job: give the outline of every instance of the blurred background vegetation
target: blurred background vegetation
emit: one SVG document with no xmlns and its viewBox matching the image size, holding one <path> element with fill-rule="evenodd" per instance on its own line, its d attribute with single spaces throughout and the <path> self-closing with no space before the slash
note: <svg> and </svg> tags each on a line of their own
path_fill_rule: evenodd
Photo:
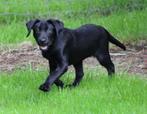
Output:
<svg viewBox="0 0 147 114">
<path fill-rule="evenodd" d="M 81 25 L 87 23 L 92 23 L 101 25 L 108 29 L 110 32 L 120 39 L 126 42 L 132 42 L 132 41 L 136 42 L 139 40 L 146 40 L 147 34 L 147 0 L 61 0 L 38 0 L 40 1 L 34 0 L 0 0 L 0 29 L 1 27 L 0 32 L 1 36 L 0 41 L 2 43 L 17 43 L 26 40 L 25 35 L 26 33 L 25 24 L 28 20 L 38 18 L 44 19 L 53 18 L 59 19 L 63 21 L 66 27 L 73 28 L 79 27 Z"/>
</svg>

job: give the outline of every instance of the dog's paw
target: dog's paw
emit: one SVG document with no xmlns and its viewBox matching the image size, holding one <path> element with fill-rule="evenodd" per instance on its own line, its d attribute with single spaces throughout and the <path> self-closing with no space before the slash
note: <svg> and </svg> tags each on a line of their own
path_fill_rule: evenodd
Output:
<svg viewBox="0 0 147 114">
<path fill-rule="evenodd" d="M 43 83 L 45 84 L 40 85 L 39 89 L 45 92 L 47 92 L 51 89 L 50 88 L 49 84 Z"/>
<path fill-rule="evenodd" d="M 57 86 L 59 90 L 60 89 L 64 89 L 64 85 L 62 86 Z"/>
<path fill-rule="evenodd" d="M 71 89 L 75 87 L 73 84 L 69 84 L 64 87 L 66 88 L 70 88 Z"/>
<path fill-rule="evenodd" d="M 59 85 L 59 88 L 63 89 L 64 87 L 64 83 L 63 83 Z"/>
</svg>

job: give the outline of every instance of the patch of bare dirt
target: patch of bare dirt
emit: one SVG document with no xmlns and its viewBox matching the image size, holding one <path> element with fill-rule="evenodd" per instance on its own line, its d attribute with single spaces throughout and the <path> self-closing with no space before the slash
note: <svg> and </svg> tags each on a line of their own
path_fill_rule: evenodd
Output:
<svg viewBox="0 0 147 114">
<path fill-rule="evenodd" d="M 0 50 L 0 72 L 9 72 L 13 71 L 17 69 L 31 69 L 40 70 L 47 69 L 48 67 L 48 61 L 43 58 L 40 51 L 37 47 L 38 46 L 33 46 L 32 44 L 28 43 L 23 43 L 16 48 L 14 49 L 9 48 L 3 49 Z M 116 49 L 111 49 L 111 56 L 114 63 L 115 64 L 116 72 L 126 72 L 136 74 L 140 74 L 144 76 L 147 76 L 147 46 L 143 46 L 140 50 L 140 48 L 138 49 L 131 47 L 129 47 L 127 51 L 123 51 Z M 94 68 L 98 66 L 100 66 L 95 58 L 89 58 L 84 61 L 84 66 L 89 68 Z"/>
</svg>

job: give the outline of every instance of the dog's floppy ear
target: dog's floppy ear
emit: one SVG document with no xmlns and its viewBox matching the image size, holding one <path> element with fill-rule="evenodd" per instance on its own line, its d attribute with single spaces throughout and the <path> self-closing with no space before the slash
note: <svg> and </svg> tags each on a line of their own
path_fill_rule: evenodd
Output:
<svg viewBox="0 0 147 114">
<path fill-rule="evenodd" d="M 28 33 L 26 37 L 28 37 L 30 35 L 31 31 L 31 30 L 36 23 L 40 21 L 37 19 L 35 20 L 31 20 L 26 23 L 26 28 L 27 26 Z"/>
<path fill-rule="evenodd" d="M 57 36 L 59 36 L 60 31 L 64 28 L 64 26 L 63 22 L 62 22 L 58 20 L 49 19 L 48 21 L 47 19 L 47 22 L 52 24 L 55 28 Z"/>
</svg>

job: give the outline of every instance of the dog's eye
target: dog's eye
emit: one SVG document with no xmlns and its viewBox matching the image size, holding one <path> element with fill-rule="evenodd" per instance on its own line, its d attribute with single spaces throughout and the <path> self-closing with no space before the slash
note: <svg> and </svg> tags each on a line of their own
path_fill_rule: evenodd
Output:
<svg viewBox="0 0 147 114">
<path fill-rule="evenodd" d="M 36 28 L 35 31 L 38 32 L 39 32 L 39 28 Z"/>
<path fill-rule="evenodd" d="M 52 31 L 50 30 L 48 30 L 48 33 L 52 33 Z"/>
</svg>

